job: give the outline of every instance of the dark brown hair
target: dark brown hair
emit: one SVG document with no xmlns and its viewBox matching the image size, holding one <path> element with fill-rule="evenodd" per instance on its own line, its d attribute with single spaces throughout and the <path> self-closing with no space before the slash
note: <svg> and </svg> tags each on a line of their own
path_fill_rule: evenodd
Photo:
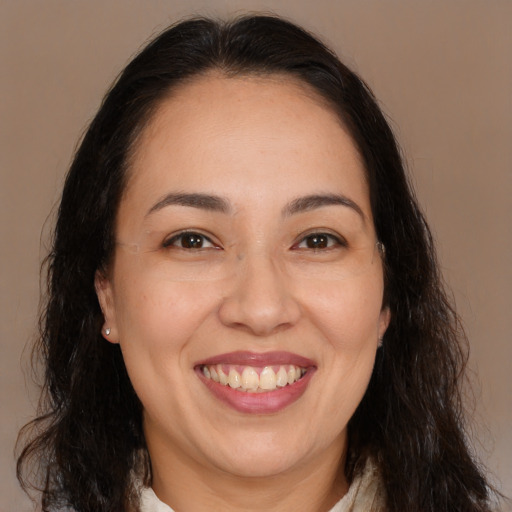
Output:
<svg viewBox="0 0 512 512">
<path fill-rule="evenodd" d="M 39 415 L 26 429 L 17 470 L 21 483 L 33 464 L 39 472 L 43 511 L 69 506 L 80 512 L 118 512 L 137 505 L 130 474 L 134 469 L 149 484 L 152 475 L 142 429 L 142 407 L 128 379 L 119 346 L 104 342 L 100 333 L 103 319 L 94 288 L 95 271 L 106 267 L 113 252 L 115 217 L 125 182 L 129 157 L 144 126 L 169 92 L 188 79 L 213 69 L 229 75 L 276 74 L 291 76 L 311 86 L 338 114 L 364 158 L 377 237 L 385 245 L 385 302 L 393 314 L 367 391 L 349 425 L 349 454 L 345 471 L 350 480 L 370 455 L 377 462 L 387 493 L 387 509 L 391 512 L 472 512 L 489 510 L 489 485 L 470 453 L 465 435 L 460 380 L 466 362 L 465 341 L 455 313 L 443 289 L 431 235 L 408 183 L 397 143 L 368 86 L 317 39 L 295 25 L 276 17 L 252 16 L 225 23 L 202 18 L 185 21 L 166 30 L 129 63 L 107 95 L 77 151 L 65 183 L 51 252 L 48 258 L 48 288 L 36 352 L 43 357 L 45 376 Z"/>
</svg>

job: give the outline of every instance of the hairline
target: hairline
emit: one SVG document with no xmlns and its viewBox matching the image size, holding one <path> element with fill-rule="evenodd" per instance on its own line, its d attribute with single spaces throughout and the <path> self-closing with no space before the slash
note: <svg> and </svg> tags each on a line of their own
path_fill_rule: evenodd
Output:
<svg viewBox="0 0 512 512">
<path fill-rule="evenodd" d="M 312 101 L 322 108 L 327 110 L 335 116 L 341 129 L 350 137 L 364 171 L 364 180 L 369 187 L 369 174 L 363 153 L 357 141 L 343 117 L 343 111 L 334 101 L 328 98 L 316 87 L 303 78 L 299 74 L 284 70 L 247 69 L 238 69 L 220 64 L 214 65 L 179 79 L 160 96 L 153 101 L 147 112 L 136 126 L 127 150 L 124 167 L 122 188 L 119 200 L 121 202 L 129 189 L 132 177 L 135 173 L 135 165 L 149 127 L 154 123 L 160 112 L 163 104 L 173 98 L 177 92 L 184 89 L 188 86 L 206 79 L 217 78 L 232 80 L 254 80 L 264 82 L 286 83 L 296 86 L 298 92 L 304 93 L 304 97 Z M 119 209 L 118 203 L 116 215 Z"/>
</svg>

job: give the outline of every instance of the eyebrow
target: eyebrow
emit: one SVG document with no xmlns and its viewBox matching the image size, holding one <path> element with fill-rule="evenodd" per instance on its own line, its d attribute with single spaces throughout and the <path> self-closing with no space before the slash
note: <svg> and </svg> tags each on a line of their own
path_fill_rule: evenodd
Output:
<svg viewBox="0 0 512 512">
<path fill-rule="evenodd" d="M 146 215 L 146 216 L 162 209 L 168 206 L 176 205 L 195 208 L 223 213 L 229 213 L 231 209 L 229 202 L 225 199 L 221 197 L 207 194 L 197 193 L 170 193 L 161 199 L 150 208 Z"/>
<path fill-rule="evenodd" d="M 226 214 L 231 212 L 232 208 L 229 201 L 225 198 L 214 195 L 199 193 L 169 193 L 152 206 L 145 216 L 149 215 L 166 207 L 175 205 L 189 207 L 222 213 Z M 345 196 L 340 194 L 315 194 L 297 198 L 293 200 L 284 207 L 282 211 L 282 216 L 289 216 L 327 206 L 338 205 L 344 206 L 352 209 L 365 221 L 366 217 L 359 205 L 352 200 Z"/>
<path fill-rule="evenodd" d="M 290 202 L 283 210 L 283 215 L 288 216 L 327 206 L 336 205 L 341 205 L 352 209 L 365 221 L 366 217 L 360 206 L 352 200 L 345 196 L 340 194 L 316 194 L 297 198 Z"/>
</svg>

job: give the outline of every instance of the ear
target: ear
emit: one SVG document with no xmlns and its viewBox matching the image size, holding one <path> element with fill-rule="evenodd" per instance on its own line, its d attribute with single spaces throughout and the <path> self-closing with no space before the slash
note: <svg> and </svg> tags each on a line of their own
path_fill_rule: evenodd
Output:
<svg viewBox="0 0 512 512">
<path fill-rule="evenodd" d="M 119 343 L 115 311 L 114 296 L 111 282 L 107 276 L 102 271 L 98 270 L 95 275 L 95 288 L 98 299 L 104 318 L 104 323 L 102 327 L 102 336 L 108 341 L 112 343 Z"/>
<path fill-rule="evenodd" d="M 382 342 L 382 339 L 389 325 L 391 318 L 391 314 L 390 310 L 388 306 L 382 308 L 379 318 L 378 332 L 379 346 Z"/>
</svg>

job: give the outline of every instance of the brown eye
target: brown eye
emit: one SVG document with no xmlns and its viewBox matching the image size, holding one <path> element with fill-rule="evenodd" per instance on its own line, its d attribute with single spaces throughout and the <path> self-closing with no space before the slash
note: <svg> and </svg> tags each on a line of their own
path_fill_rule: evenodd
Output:
<svg viewBox="0 0 512 512">
<path fill-rule="evenodd" d="M 164 243 L 164 247 L 175 247 L 185 249 L 194 249 L 215 248 L 215 246 L 207 236 L 198 233 L 192 232 L 182 232 L 168 240 Z"/>
<path fill-rule="evenodd" d="M 305 243 L 306 241 L 306 246 L 311 249 L 322 249 L 328 247 L 329 244 L 329 240 L 327 236 L 323 234 L 316 234 L 310 236 L 306 238 Z"/>
<path fill-rule="evenodd" d="M 345 244 L 337 237 L 333 235 L 326 233 L 313 233 L 303 238 L 297 245 L 297 248 L 302 249 L 306 249 L 319 250 L 326 249 L 337 246 L 344 246 Z"/>
<path fill-rule="evenodd" d="M 185 234 L 181 238 L 181 247 L 189 249 L 197 249 L 203 247 L 204 240 L 203 236 L 192 233 Z"/>
</svg>

